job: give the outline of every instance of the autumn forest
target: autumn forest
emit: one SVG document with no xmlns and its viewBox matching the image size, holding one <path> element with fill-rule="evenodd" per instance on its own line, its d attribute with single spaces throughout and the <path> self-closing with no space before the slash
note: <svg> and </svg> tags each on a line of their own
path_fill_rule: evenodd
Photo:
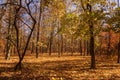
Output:
<svg viewBox="0 0 120 80">
<path fill-rule="evenodd" d="M 0 0 L 0 80 L 119 80 L 120 78 L 120 0 Z"/>
</svg>

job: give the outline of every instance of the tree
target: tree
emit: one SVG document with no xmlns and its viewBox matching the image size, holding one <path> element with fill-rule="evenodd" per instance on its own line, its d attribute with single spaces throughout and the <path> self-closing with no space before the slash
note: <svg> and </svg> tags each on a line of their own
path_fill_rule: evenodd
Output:
<svg viewBox="0 0 120 80">
<path fill-rule="evenodd" d="M 28 6 L 24 7 L 22 6 L 23 4 L 22 5 L 22 0 L 20 0 L 20 4 L 19 2 L 20 7 L 19 5 L 18 8 L 16 10 L 15 19 L 14 24 L 16 31 L 16 39 L 17 43 L 16 41 L 17 47 L 16 46 L 19 57 L 19 61 L 15 67 L 15 70 L 20 69 L 21 69 L 22 65 L 21 67 L 22 60 L 23 60 L 26 53 L 26 51 L 28 47 L 30 40 L 30 39 L 35 28 L 36 21 L 32 14 L 30 7 L 30 5 L 33 1 L 34 0 L 29 1 L 25 1 L 25 4 Z M 22 55 L 20 55 L 19 44 L 19 28 L 17 26 L 17 22 L 20 10 L 21 10 L 21 8 L 25 9 L 26 12 L 29 16 L 32 22 L 31 27 L 28 28 L 30 28 L 30 32 L 27 39 L 25 46 L 23 50 Z M 26 7 L 27 7 L 27 8 L 26 9 Z M 36 12 L 36 9 L 35 10 Z"/>
<path fill-rule="evenodd" d="M 85 1 L 81 0 L 79 1 L 75 1 L 76 5 L 80 5 L 80 8 L 81 12 L 80 10 L 79 20 L 80 22 L 78 28 L 77 26 L 76 34 L 79 35 L 86 36 L 87 39 L 89 39 L 89 49 L 91 57 L 91 69 L 95 69 L 96 68 L 95 63 L 95 51 L 94 53 L 95 47 L 95 36 L 97 36 L 99 34 L 101 25 L 100 24 L 100 23 L 103 19 L 104 18 L 104 14 L 101 8 L 98 7 L 98 9 L 93 8 L 96 6 L 97 7 L 95 4 L 103 5 L 101 4 L 102 2 L 102 0 L 83 0 Z"/>
<path fill-rule="evenodd" d="M 14 45 L 15 46 L 19 57 L 19 61 L 15 67 L 15 70 L 20 69 L 21 69 L 21 65 L 22 61 L 23 60 L 26 53 L 26 51 L 28 47 L 30 40 L 32 34 L 34 30 L 36 22 L 35 18 L 33 17 L 33 13 L 30 7 L 32 7 L 29 5 L 33 4 L 34 6 L 33 0 L 28 1 L 24 1 L 24 5 L 23 3 L 23 0 L 19 0 L 21 1 L 15 1 L 15 3 L 8 2 L 0 5 L 7 5 L 7 4 L 15 6 L 14 22 L 14 26 L 16 33 L 16 40 L 14 41 L 15 40 L 11 40 L 11 41 Z M 17 24 L 20 22 L 21 22 L 25 25 L 27 25 L 27 26 L 30 30 L 28 34 L 28 37 L 24 46 L 26 47 L 23 47 L 23 51 L 20 51 L 20 39 L 19 41 L 20 37 L 20 28 L 22 25 Z M 32 21 L 31 23 L 28 23 L 32 25 L 30 26 L 25 23 L 23 23 L 25 22 L 21 20 L 24 16 L 21 15 L 26 14 L 29 16 L 26 16 L 30 18 L 28 19 Z M 25 5 L 27 6 L 24 6 Z M 35 10 L 36 12 L 36 9 Z M 24 19 L 25 21 L 25 18 Z"/>
<path fill-rule="evenodd" d="M 112 31 L 118 35 L 118 41 L 117 45 L 118 53 L 117 51 L 118 55 L 117 63 L 119 63 L 120 59 L 120 14 L 118 13 L 120 13 L 119 9 L 120 11 L 119 7 L 114 10 L 114 13 L 111 14 L 113 15 L 109 15 L 112 17 L 108 18 L 107 17 L 107 22 L 110 24 L 111 28 Z"/>
<path fill-rule="evenodd" d="M 43 5 L 43 0 L 41 0 L 39 3 L 40 7 L 39 10 L 40 8 L 39 12 L 39 16 L 37 29 L 37 33 L 36 46 L 36 58 L 38 58 L 39 50 L 39 45 L 38 44 L 40 36 L 40 32 L 41 20 L 41 15 L 43 11 L 44 3 Z"/>
<path fill-rule="evenodd" d="M 12 38 L 14 34 L 14 29 L 13 25 L 14 19 L 14 6 L 9 4 L 7 6 L 6 16 L 7 18 L 6 17 L 7 21 L 6 22 L 8 25 L 7 31 L 8 29 L 7 33 L 8 31 L 7 35 L 6 40 L 7 38 L 6 44 L 6 48 L 5 59 L 10 59 L 11 52 L 12 54 L 13 52 L 13 45 L 11 41 L 13 38 Z M 14 0 L 8 0 L 8 3 L 14 3 Z"/>
</svg>

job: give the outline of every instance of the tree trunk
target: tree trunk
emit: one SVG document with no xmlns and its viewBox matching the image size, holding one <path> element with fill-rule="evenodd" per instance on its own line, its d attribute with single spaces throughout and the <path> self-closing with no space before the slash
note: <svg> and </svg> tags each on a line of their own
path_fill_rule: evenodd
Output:
<svg viewBox="0 0 120 80">
<path fill-rule="evenodd" d="M 6 40 L 7 39 L 6 45 L 6 49 L 5 52 L 6 50 L 5 59 L 9 60 L 7 59 L 10 59 L 11 49 L 11 43 L 10 39 L 11 41 L 12 29 L 12 24 L 11 26 L 12 22 L 12 18 L 11 20 L 12 14 L 11 15 L 10 11 L 14 11 L 13 10 L 11 5 L 8 5 L 8 18 L 9 16 L 8 23 L 8 31 L 7 29 L 8 32 Z M 10 0 L 8 0 L 8 2 L 13 2 Z"/>
<path fill-rule="evenodd" d="M 81 57 L 82 55 L 82 42 L 83 41 L 79 40 L 79 50 Z"/>
<path fill-rule="evenodd" d="M 110 30 L 108 35 L 107 39 L 108 37 L 107 42 L 108 42 L 107 45 L 107 57 L 111 55 L 109 54 L 112 52 L 110 52 L 111 40 L 111 35 Z"/>
<path fill-rule="evenodd" d="M 118 47 L 118 56 L 117 63 L 120 63 L 120 42 L 119 40 Z"/>
<path fill-rule="evenodd" d="M 32 42 L 32 43 L 31 47 L 32 45 L 31 50 L 31 54 L 34 53 L 34 42 Z"/>
<path fill-rule="evenodd" d="M 11 52 L 11 48 L 10 43 L 7 43 L 6 53 L 5 58 L 7 60 L 11 59 L 10 58 Z"/>
<path fill-rule="evenodd" d="M 20 59 L 16 66 L 14 68 L 15 72 L 17 70 L 21 70 L 22 68 L 22 59 Z"/>
<path fill-rule="evenodd" d="M 86 49 L 87 51 L 86 46 L 86 40 L 84 40 L 84 57 L 86 54 Z"/>
<path fill-rule="evenodd" d="M 119 39 L 118 46 L 118 54 L 117 63 L 120 63 L 120 41 Z"/>
<path fill-rule="evenodd" d="M 74 48 L 73 44 L 74 40 L 72 35 L 71 42 L 71 56 L 73 56 L 73 48 Z"/>
<path fill-rule="evenodd" d="M 40 10 L 38 22 L 37 32 L 37 36 L 36 43 L 37 44 L 36 47 L 36 58 L 38 58 L 39 50 L 39 46 L 38 45 L 40 32 L 41 21 L 41 17 L 43 4 L 43 0 L 41 0 L 40 3 Z"/>
<path fill-rule="evenodd" d="M 87 50 L 87 57 L 89 54 L 89 44 L 88 40 L 86 44 Z"/>
<path fill-rule="evenodd" d="M 61 55 L 63 55 L 63 37 L 61 33 L 61 40 L 60 45 L 61 49 L 60 47 L 61 51 L 60 49 Z"/>
<path fill-rule="evenodd" d="M 91 61 L 91 69 L 95 69 L 96 68 L 95 65 L 95 59 L 94 46 L 94 40 L 93 29 L 93 25 L 91 25 L 90 28 L 90 49 Z"/>
<path fill-rule="evenodd" d="M 51 56 L 52 48 L 53 37 L 53 33 L 52 31 L 50 36 L 49 43 L 49 56 Z"/>
<path fill-rule="evenodd" d="M 99 50 L 99 54 L 101 57 L 102 51 L 102 39 L 100 39 L 100 43 Z"/>
<path fill-rule="evenodd" d="M 51 56 L 52 46 L 52 42 L 50 40 L 49 47 L 49 56 Z"/>
<path fill-rule="evenodd" d="M 94 30 L 94 29 L 93 25 L 94 27 L 92 20 L 91 20 L 90 18 L 89 23 L 90 37 L 90 48 L 91 62 L 91 67 L 89 68 L 94 69 L 96 68 L 95 63 L 95 59 L 94 46 L 94 32 L 93 34 Z M 90 3 L 89 4 L 89 0 L 88 1 L 87 5 L 87 9 L 88 9 L 91 14 L 92 12 L 92 7 Z M 89 18 L 91 17 L 89 14 Z"/>
</svg>

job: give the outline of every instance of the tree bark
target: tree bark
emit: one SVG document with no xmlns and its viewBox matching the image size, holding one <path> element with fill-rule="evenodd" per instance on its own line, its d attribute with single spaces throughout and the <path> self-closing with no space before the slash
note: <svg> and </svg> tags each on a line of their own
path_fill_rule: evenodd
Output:
<svg viewBox="0 0 120 80">
<path fill-rule="evenodd" d="M 51 56 L 52 48 L 53 36 L 53 29 L 50 35 L 49 44 L 49 56 Z"/>
<path fill-rule="evenodd" d="M 87 50 L 87 57 L 89 54 L 89 42 L 87 40 L 86 44 Z"/>
<path fill-rule="evenodd" d="M 41 0 L 40 3 L 40 10 L 39 17 L 37 31 L 38 29 L 37 34 L 37 35 L 36 44 L 37 44 L 38 44 L 39 40 L 40 31 L 41 21 L 41 17 L 43 4 L 43 0 Z M 39 51 L 39 47 L 40 46 L 36 45 L 36 58 L 38 58 Z"/>
<path fill-rule="evenodd" d="M 118 54 L 117 63 L 120 63 L 120 37 L 119 39 L 118 46 L 117 50 L 118 48 Z"/>
<path fill-rule="evenodd" d="M 89 23 L 90 37 L 90 48 L 91 62 L 91 67 L 89 68 L 94 69 L 96 68 L 95 62 L 95 58 L 94 45 L 94 32 L 93 34 L 94 30 L 94 26 L 93 23 L 91 19 L 89 19 Z M 88 8 L 90 15 L 92 13 L 92 7 L 90 3 L 89 2 L 91 1 L 88 0 L 87 6 L 87 10 Z M 91 16 L 88 17 L 90 18 Z"/>
<path fill-rule="evenodd" d="M 91 25 L 90 28 L 90 36 L 91 34 L 90 39 L 90 49 L 91 61 L 91 69 L 95 69 L 96 68 L 95 63 L 95 59 L 94 46 L 94 42 L 93 29 L 93 25 Z"/>
<path fill-rule="evenodd" d="M 82 57 L 82 40 L 79 40 L 79 52 Z"/>
</svg>

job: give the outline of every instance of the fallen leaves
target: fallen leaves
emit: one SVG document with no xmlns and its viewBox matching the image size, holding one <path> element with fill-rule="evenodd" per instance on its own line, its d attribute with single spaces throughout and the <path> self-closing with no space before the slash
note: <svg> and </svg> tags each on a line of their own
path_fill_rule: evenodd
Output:
<svg viewBox="0 0 120 80">
<path fill-rule="evenodd" d="M 17 56 L 11 57 L 11 59 L 6 61 L 1 55 L 0 57 L 0 79 L 8 79 L 6 80 L 16 79 L 29 80 L 27 79 L 38 80 L 78 80 L 85 79 L 83 80 L 90 79 L 108 79 L 120 79 L 120 64 L 118 64 L 117 65 L 115 57 L 114 59 L 108 59 L 104 60 L 105 58 L 101 60 L 100 61 L 100 57 L 95 61 L 97 61 L 96 65 L 97 69 L 89 69 L 90 63 L 90 57 L 88 56 L 64 56 L 59 58 L 54 56 L 55 57 L 46 57 L 44 56 L 37 59 L 33 56 L 26 56 L 23 62 L 24 67 L 23 68 L 21 71 L 18 71 L 14 72 L 13 68 L 16 63 L 18 60 Z"/>
</svg>

